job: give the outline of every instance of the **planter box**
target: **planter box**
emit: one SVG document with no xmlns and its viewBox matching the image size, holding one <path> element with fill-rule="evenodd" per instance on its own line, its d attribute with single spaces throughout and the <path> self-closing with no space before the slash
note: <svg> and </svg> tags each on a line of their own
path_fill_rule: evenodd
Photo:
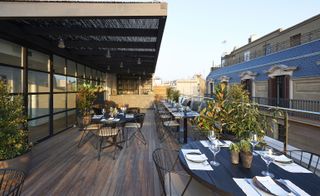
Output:
<svg viewBox="0 0 320 196">
<path fill-rule="evenodd" d="M 33 151 L 29 151 L 28 153 L 21 155 L 12 159 L 6 160 L 4 160 L 0 161 L 0 167 L 1 169 L 8 168 L 21 170 L 25 172 L 25 174 L 28 174 L 30 169 L 31 164 L 32 152 Z"/>
</svg>

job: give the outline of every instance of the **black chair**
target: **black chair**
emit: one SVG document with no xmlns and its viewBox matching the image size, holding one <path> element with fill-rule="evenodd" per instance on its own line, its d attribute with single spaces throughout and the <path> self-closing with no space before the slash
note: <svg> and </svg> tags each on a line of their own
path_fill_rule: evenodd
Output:
<svg viewBox="0 0 320 196">
<path fill-rule="evenodd" d="M 140 108 L 138 107 L 131 107 L 127 109 L 126 113 L 133 114 L 139 114 L 140 112 Z"/>
<path fill-rule="evenodd" d="M 14 169 L 0 169 L 0 195 L 7 196 L 18 196 L 22 193 L 21 192 L 26 175 L 23 171 L 18 170 Z"/>
<path fill-rule="evenodd" d="M 195 180 L 189 175 L 183 171 L 179 171 L 178 158 L 178 151 L 174 150 L 170 150 L 159 148 L 155 150 L 152 155 L 154 163 L 155 164 L 158 175 L 164 195 L 204 195 L 214 195 L 214 192 Z"/>
<path fill-rule="evenodd" d="M 78 148 L 79 148 L 84 140 L 88 135 L 88 134 L 98 130 L 100 129 L 101 125 L 100 123 L 92 123 L 92 122 L 91 118 L 84 118 L 81 123 L 80 127 L 83 127 L 81 128 L 82 134 L 78 144 Z"/>
<path fill-rule="evenodd" d="M 320 176 L 320 155 L 311 152 L 300 150 L 290 150 L 292 151 L 287 151 L 287 155 L 295 162 L 305 168 L 311 171 L 315 174 L 319 176 Z"/>
<path fill-rule="evenodd" d="M 131 140 L 132 138 L 136 138 L 142 142 L 145 146 L 147 144 L 146 140 L 142 132 L 143 122 L 144 124 L 145 113 L 138 113 L 140 114 L 135 114 L 133 121 L 125 123 L 125 125 L 124 127 L 127 133 L 126 132 L 127 137 L 126 141 L 126 145 L 127 147 L 127 142 Z M 129 138 L 129 130 L 133 130 L 133 134 L 132 132 Z"/>
<path fill-rule="evenodd" d="M 122 148 L 117 141 L 118 136 L 120 132 L 120 128 L 119 130 L 118 127 L 114 126 L 103 126 L 98 130 L 95 132 L 94 132 L 97 137 L 98 137 L 97 141 L 98 155 L 98 160 L 100 160 L 100 157 L 102 149 L 112 147 L 114 147 L 113 154 L 113 161 L 115 158 L 117 148 Z M 110 145 L 102 146 L 104 142 L 108 143 Z M 111 138 L 111 142 L 110 140 Z"/>
</svg>

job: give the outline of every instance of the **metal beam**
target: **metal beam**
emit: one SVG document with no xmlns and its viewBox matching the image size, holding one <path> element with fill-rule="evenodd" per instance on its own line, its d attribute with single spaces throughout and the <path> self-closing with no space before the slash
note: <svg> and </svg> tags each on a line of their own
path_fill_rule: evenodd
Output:
<svg viewBox="0 0 320 196">
<path fill-rule="evenodd" d="M 68 35 L 77 36 L 102 36 L 133 37 L 157 37 L 158 33 L 158 29 L 142 29 L 122 28 L 112 28 L 114 29 L 107 28 L 103 29 L 99 28 L 97 29 L 93 28 L 89 28 L 71 27 L 73 28 L 49 27 L 44 28 L 38 27 L 27 27 L 26 30 L 29 33 L 40 35 L 45 35 L 64 36 Z"/>
<path fill-rule="evenodd" d="M 66 40 L 64 41 L 67 48 L 70 47 L 85 47 L 98 48 L 102 47 L 109 48 L 155 48 L 156 46 L 156 42 L 124 42 L 118 41 L 120 42 L 110 41 L 95 41 L 91 40 L 85 41 L 84 40 L 80 41 L 68 41 Z"/>
</svg>

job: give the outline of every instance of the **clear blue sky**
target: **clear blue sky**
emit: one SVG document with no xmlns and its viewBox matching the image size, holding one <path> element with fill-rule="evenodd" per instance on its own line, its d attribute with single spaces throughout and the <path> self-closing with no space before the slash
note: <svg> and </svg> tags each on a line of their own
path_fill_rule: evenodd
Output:
<svg viewBox="0 0 320 196">
<path fill-rule="evenodd" d="M 249 36 L 255 34 L 260 37 L 273 31 L 279 28 L 285 29 L 305 20 L 320 13 L 320 0 L 236 0 L 167 0 L 168 4 L 168 14 L 155 74 L 164 80 L 172 80 L 190 77 L 197 73 L 201 73 L 206 77 L 212 65 L 212 61 L 219 65 L 221 54 L 225 51 L 230 52 L 234 46 L 241 46 L 246 44 Z M 223 40 L 227 41 L 223 44 Z"/>
</svg>

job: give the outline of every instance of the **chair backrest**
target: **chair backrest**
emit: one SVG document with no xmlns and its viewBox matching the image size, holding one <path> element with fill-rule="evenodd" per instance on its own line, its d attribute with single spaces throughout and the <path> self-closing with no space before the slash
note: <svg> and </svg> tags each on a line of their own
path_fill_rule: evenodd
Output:
<svg viewBox="0 0 320 196">
<path fill-rule="evenodd" d="M 137 114 L 140 113 L 140 108 L 136 107 L 132 107 L 128 108 L 126 112 L 129 113 Z"/>
<path fill-rule="evenodd" d="M 293 158 L 294 162 L 295 162 L 303 167 L 304 167 L 311 171 L 317 175 L 320 176 L 320 155 L 311 152 L 300 150 L 291 150 L 293 151 L 288 151 L 287 153 L 292 160 Z"/>
<path fill-rule="evenodd" d="M 190 107 L 191 109 L 192 110 L 197 112 L 199 109 L 199 107 L 201 103 L 200 101 L 193 100 L 191 103 Z"/>
<path fill-rule="evenodd" d="M 156 167 L 156 168 L 163 190 L 164 194 L 166 192 L 165 185 L 165 177 L 166 173 L 173 171 L 174 171 L 176 164 L 178 160 L 178 151 L 174 150 L 170 150 L 161 148 L 156 148 L 158 149 L 154 150 L 152 155 L 154 163 Z"/>
<path fill-rule="evenodd" d="M 200 112 L 205 108 L 207 107 L 207 103 L 204 99 L 200 104 L 199 107 L 198 112 Z"/>
<path fill-rule="evenodd" d="M 136 114 L 135 118 L 135 122 L 140 124 L 140 128 L 142 128 L 144 121 L 145 113 L 138 113 L 140 114 Z"/>
<path fill-rule="evenodd" d="M 26 177 L 24 172 L 19 170 L 13 169 L 0 169 L 0 195 L 12 196 L 16 196 L 20 195 L 23 185 L 25 178 Z"/>
</svg>

